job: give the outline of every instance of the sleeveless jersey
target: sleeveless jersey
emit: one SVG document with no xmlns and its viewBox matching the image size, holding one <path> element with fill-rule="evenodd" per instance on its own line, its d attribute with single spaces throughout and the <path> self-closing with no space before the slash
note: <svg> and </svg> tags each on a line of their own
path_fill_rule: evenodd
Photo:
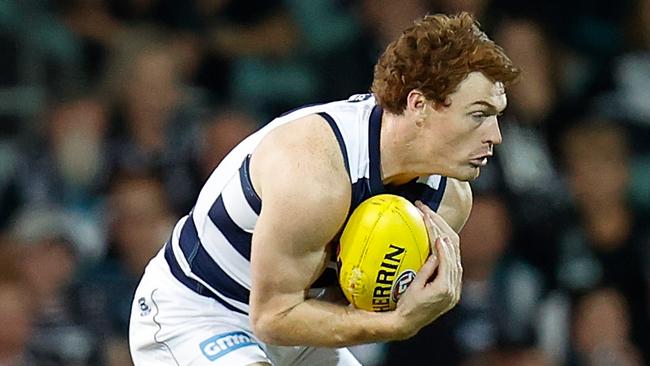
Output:
<svg viewBox="0 0 650 366">
<path fill-rule="evenodd" d="M 250 259 L 252 234 L 263 203 L 253 188 L 249 173 L 250 154 L 268 133 L 279 126 L 311 114 L 318 114 L 327 121 L 338 141 L 352 187 L 350 214 L 364 199 L 383 193 L 399 194 L 413 202 L 418 199 L 429 205 L 434 211 L 438 209 L 446 186 L 446 178 L 435 175 L 420 178 L 398 187 L 385 187 L 382 183 L 379 145 L 382 111 L 371 94 L 354 95 L 347 100 L 305 107 L 285 113 L 245 139 L 230 152 L 213 172 L 203 187 L 191 212 L 178 221 L 164 250 L 165 258 L 174 277 L 196 293 L 213 298 L 229 309 L 248 315 L 251 284 Z"/>
</svg>

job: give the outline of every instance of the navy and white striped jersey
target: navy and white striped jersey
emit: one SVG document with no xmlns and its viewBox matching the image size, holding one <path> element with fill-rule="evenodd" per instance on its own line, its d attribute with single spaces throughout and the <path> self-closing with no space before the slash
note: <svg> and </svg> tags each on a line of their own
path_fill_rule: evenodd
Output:
<svg viewBox="0 0 650 366">
<path fill-rule="evenodd" d="M 195 206 L 188 215 L 179 220 L 165 248 L 165 257 L 175 278 L 194 291 L 202 295 L 211 297 L 233 311 L 248 314 L 251 284 L 250 259 L 252 234 L 263 203 L 254 190 L 249 174 L 250 155 L 263 138 L 272 130 L 286 123 L 311 114 L 318 114 L 328 122 L 338 140 L 352 187 L 351 213 L 364 199 L 383 193 L 399 194 L 413 201 L 420 200 L 426 203 L 434 210 L 438 210 L 446 185 L 446 178 L 438 176 L 423 177 L 401 186 L 390 189 L 382 184 L 379 143 L 382 111 L 371 94 L 353 95 L 347 100 L 301 108 L 284 114 L 247 138 L 231 151 L 213 172 L 200 192 Z"/>
</svg>

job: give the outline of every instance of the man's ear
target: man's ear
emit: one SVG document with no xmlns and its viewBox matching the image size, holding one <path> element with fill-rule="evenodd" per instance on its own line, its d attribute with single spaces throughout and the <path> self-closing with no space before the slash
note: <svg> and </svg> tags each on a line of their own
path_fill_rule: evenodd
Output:
<svg viewBox="0 0 650 366">
<path fill-rule="evenodd" d="M 406 109 L 410 112 L 419 115 L 423 113 L 426 109 L 426 99 L 422 92 L 417 89 L 412 89 L 407 96 L 407 102 Z"/>
<path fill-rule="evenodd" d="M 418 127 L 422 127 L 425 123 L 426 119 L 428 118 L 429 110 L 426 98 L 422 92 L 416 89 L 411 90 L 407 96 L 407 105 L 406 107 L 408 115 L 412 116 L 415 123 Z"/>
</svg>

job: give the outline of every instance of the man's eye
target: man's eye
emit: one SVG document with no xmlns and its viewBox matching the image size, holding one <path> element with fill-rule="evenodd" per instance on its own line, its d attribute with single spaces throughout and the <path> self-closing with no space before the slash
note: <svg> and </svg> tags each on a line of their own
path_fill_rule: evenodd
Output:
<svg viewBox="0 0 650 366">
<path fill-rule="evenodd" d="M 477 113 L 472 113 L 472 118 L 476 120 L 482 120 L 488 117 L 488 115 L 486 113 L 482 112 L 475 112 Z"/>
</svg>

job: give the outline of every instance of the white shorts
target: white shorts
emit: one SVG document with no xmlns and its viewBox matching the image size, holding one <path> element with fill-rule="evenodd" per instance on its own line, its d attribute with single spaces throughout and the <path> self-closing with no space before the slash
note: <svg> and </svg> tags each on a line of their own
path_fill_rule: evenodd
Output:
<svg viewBox="0 0 650 366">
<path fill-rule="evenodd" d="M 258 340 L 251 330 L 249 319 L 246 315 L 229 310 L 215 300 L 195 293 L 172 276 L 162 250 L 150 262 L 135 293 L 130 319 L 129 340 L 132 357 L 136 366 L 164 365 L 185 366 L 243 366 L 258 362 L 265 362 L 277 366 L 361 366 L 347 348 L 284 347 L 268 345 Z"/>
</svg>

